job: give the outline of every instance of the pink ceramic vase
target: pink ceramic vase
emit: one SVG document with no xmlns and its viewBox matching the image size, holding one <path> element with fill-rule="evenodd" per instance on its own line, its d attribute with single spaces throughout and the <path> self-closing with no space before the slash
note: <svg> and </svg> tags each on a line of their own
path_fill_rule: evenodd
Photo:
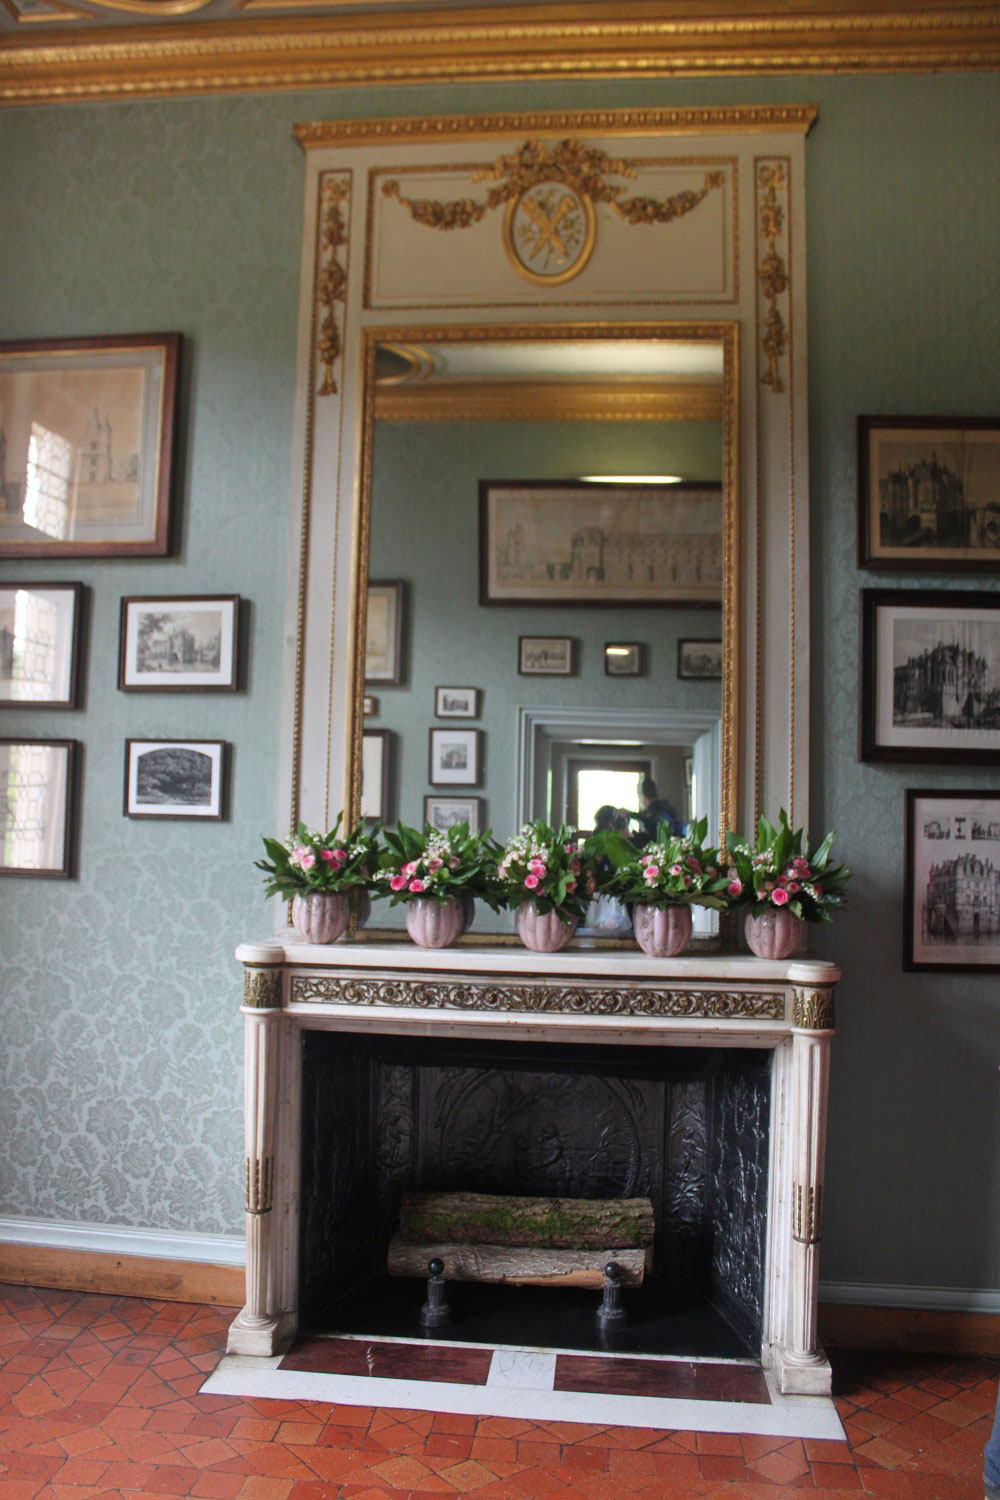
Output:
<svg viewBox="0 0 1000 1500">
<path fill-rule="evenodd" d="M 318 944 L 328 944 L 337 941 L 346 930 L 350 909 L 346 893 L 312 892 L 293 896 L 291 907 L 291 921 L 295 929 L 306 942 Z"/>
<path fill-rule="evenodd" d="M 648 903 L 637 903 L 633 909 L 633 928 L 637 944 L 647 954 L 654 957 L 673 957 L 681 953 L 689 944 L 692 933 L 692 914 L 690 905 L 672 905 L 661 908 Z"/>
<path fill-rule="evenodd" d="M 406 903 L 405 922 L 408 934 L 415 943 L 426 948 L 444 948 L 454 943 L 464 930 L 467 914 L 461 898 L 455 897 L 440 901 L 424 897 L 418 897 Z"/>
<path fill-rule="evenodd" d="M 554 910 L 540 915 L 531 902 L 524 902 L 516 908 L 515 921 L 517 933 L 526 947 L 536 952 L 551 953 L 559 951 L 567 945 L 574 935 L 578 922 L 576 918 L 567 923 L 561 919 Z"/>
<path fill-rule="evenodd" d="M 751 951 L 757 956 L 769 959 L 784 959 L 793 955 L 798 949 L 801 941 L 804 925 L 803 919 L 784 909 L 769 907 L 759 912 L 752 910 L 747 912 L 744 927 L 747 943 Z"/>
</svg>

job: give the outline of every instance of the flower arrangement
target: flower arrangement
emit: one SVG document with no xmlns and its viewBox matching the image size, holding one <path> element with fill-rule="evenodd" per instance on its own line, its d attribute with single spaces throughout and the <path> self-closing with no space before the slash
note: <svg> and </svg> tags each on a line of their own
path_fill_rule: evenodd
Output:
<svg viewBox="0 0 1000 1500">
<path fill-rule="evenodd" d="M 675 835 L 667 823 L 660 823 L 655 841 L 641 848 L 619 834 L 604 837 L 601 848 L 612 866 L 612 874 L 600 883 L 602 890 L 629 905 L 642 904 L 664 907 L 696 904 L 722 910 L 727 904 L 726 892 L 732 882 L 721 869 L 718 850 L 703 844 L 707 834 L 707 818 L 691 823 L 685 835 Z"/>
<path fill-rule="evenodd" d="M 368 830 L 362 821 L 340 838 L 339 832 L 343 816 L 341 812 L 330 832 L 323 834 L 310 830 L 300 822 L 293 835 L 283 842 L 263 836 L 263 841 L 269 860 L 257 860 L 255 865 L 267 875 L 266 896 L 279 895 L 288 902 L 301 895 L 344 893 L 354 888 L 371 889 L 378 856 L 378 824 Z"/>
<path fill-rule="evenodd" d="M 564 923 L 575 923 L 581 919 L 596 888 L 595 860 L 589 846 L 581 841 L 576 829 L 563 825 L 554 830 L 543 819 L 525 824 L 504 846 L 496 871 L 503 899 L 508 906 L 515 907 L 528 903 L 540 916 L 555 911 Z"/>
<path fill-rule="evenodd" d="M 499 909 L 495 872 L 496 855 L 500 851 L 489 830 L 471 833 L 467 822 L 458 823 L 442 833 L 425 823 L 423 832 L 400 822 L 395 832 L 385 832 L 385 848 L 380 856 L 374 878 L 376 895 L 390 898 L 392 905 L 421 898 L 444 902 L 454 897 L 470 897 L 484 900 L 495 910 Z"/>
<path fill-rule="evenodd" d="M 777 829 L 762 815 L 759 820 L 756 847 L 751 847 L 748 841 L 731 833 L 725 834 L 729 865 L 725 888 L 728 906 L 745 907 L 756 913 L 769 909 L 784 910 L 806 921 L 816 922 L 832 920 L 832 910 L 845 902 L 844 888 L 852 872 L 841 865 L 830 864 L 829 857 L 835 836 L 833 831 L 828 833 L 815 853 L 811 853 L 803 829 L 791 830 L 786 812 L 782 808 Z"/>
</svg>

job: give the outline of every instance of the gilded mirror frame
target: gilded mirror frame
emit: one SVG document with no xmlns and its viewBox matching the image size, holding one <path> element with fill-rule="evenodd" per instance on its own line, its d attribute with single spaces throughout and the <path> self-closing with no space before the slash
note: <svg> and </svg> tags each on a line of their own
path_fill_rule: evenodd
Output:
<svg viewBox="0 0 1000 1500">
<path fill-rule="evenodd" d="M 372 489 L 376 396 L 376 356 L 379 344 L 450 344 L 638 341 L 649 340 L 711 343 L 720 347 L 723 355 L 721 418 L 722 435 L 723 543 L 721 745 L 720 831 L 735 826 L 739 777 L 739 684 L 740 552 L 741 516 L 739 470 L 739 325 L 736 321 L 585 322 L 379 326 L 361 329 L 361 449 L 355 516 L 352 597 L 353 602 L 351 667 L 348 699 L 351 719 L 348 776 L 347 826 L 355 823 L 361 806 L 361 770 L 368 566 L 372 526 Z M 566 395 L 567 415 L 572 415 L 573 395 Z M 627 405 L 619 417 L 628 420 Z"/>
</svg>

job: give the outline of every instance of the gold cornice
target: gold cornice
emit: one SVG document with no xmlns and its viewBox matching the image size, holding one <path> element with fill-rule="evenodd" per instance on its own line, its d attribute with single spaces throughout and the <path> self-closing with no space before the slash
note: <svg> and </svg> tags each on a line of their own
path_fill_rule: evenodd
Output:
<svg viewBox="0 0 1000 1500">
<path fill-rule="evenodd" d="M 610 385 L 603 381 L 575 381 L 571 383 L 499 380 L 491 382 L 436 381 L 426 384 L 377 386 L 374 417 L 379 420 L 400 421 L 578 420 L 647 421 L 719 421 L 722 415 L 724 397 L 719 383 L 620 381 Z"/>
<path fill-rule="evenodd" d="M 793 10 L 763 16 L 745 0 L 719 15 L 720 4 L 691 7 L 706 12 L 667 20 L 658 0 L 630 0 L 612 8 L 592 3 L 366 15 L 288 16 L 111 27 L 67 26 L 60 36 L 14 35 L 0 42 L 0 103 L 22 104 L 327 87 L 515 80 L 830 73 L 980 71 L 1000 67 L 1000 20 L 994 0 L 932 8 L 883 0 L 877 8 L 858 5 L 833 14 L 818 0 L 797 0 Z"/>
</svg>

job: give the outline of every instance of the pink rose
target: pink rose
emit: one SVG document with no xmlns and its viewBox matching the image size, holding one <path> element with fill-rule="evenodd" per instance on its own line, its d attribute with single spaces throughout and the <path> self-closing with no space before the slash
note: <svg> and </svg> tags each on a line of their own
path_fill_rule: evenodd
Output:
<svg viewBox="0 0 1000 1500">
<path fill-rule="evenodd" d="M 402 866 L 401 873 L 405 876 L 409 877 L 414 875 L 418 868 L 418 861 L 414 861 Z"/>
<path fill-rule="evenodd" d="M 443 861 L 439 858 L 433 858 L 428 863 L 428 870 L 433 872 L 443 867 Z"/>
<path fill-rule="evenodd" d="M 642 863 L 645 865 L 654 862 L 655 856 L 651 854 L 647 853 L 642 856 Z"/>
<path fill-rule="evenodd" d="M 788 885 L 788 880 L 786 876 L 783 875 L 778 877 L 777 882 L 778 887 L 784 887 Z"/>
<path fill-rule="evenodd" d="M 295 864 L 300 865 L 303 859 L 308 852 L 307 848 L 303 846 L 296 846 L 292 851 L 289 857 L 289 862 Z"/>
<path fill-rule="evenodd" d="M 772 892 L 772 900 L 775 905 L 782 906 L 788 903 L 789 897 L 787 890 L 783 888 L 779 887 Z"/>
<path fill-rule="evenodd" d="M 567 892 L 571 892 L 575 890 L 577 886 L 577 882 L 575 879 L 571 879 L 566 882 L 566 886 L 565 888 Z"/>
<path fill-rule="evenodd" d="M 327 849 L 322 849 L 320 856 L 321 860 L 326 864 L 339 863 L 335 852 Z"/>
<path fill-rule="evenodd" d="M 789 895 L 798 893 L 801 888 L 798 882 L 789 880 L 787 888 Z"/>
<path fill-rule="evenodd" d="M 529 863 L 529 870 L 531 874 L 542 878 L 547 872 L 546 865 L 540 859 L 534 858 Z"/>
<path fill-rule="evenodd" d="M 565 843 L 563 847 L 564 852 L 568 854 L 573 854 L 573 845 L 569 843 Z"/>
<path fill-rule="evenodd" d="M 738 879 L 732 879 L 727 888 L 727 894 L 732 897 L 740 896 L 743 890 L 742 882 Z"/>
<path fill-rule="evenodd" d="M 524 884 L 526 888 L 533 890 L 539 885 L 539 878 L 534 874 L 529 873 L 524 878 Z"/>
<path fill-rule="evenodd" d="M 644 877 L 648 883 L 652 883 L 659 877 L 660 869 L 654 862 L 647 866 L 644 872 Z"/>
<path fill-rule="evenodd" d="M 449 860 L 449 868 L 454 870 L 458 868 L 460 864 L 460 859 L 456 856 L 451 856 Z"/>
<path fill-rule="evenodd" d="M 300 864 L 302 869 L 307 870 L 311 869 L 316 863 L 316 855 L 310 852 L 305 852 L 300 859 Z"/>
<path fill-rule="evenodd" d="M 391 890 L 396 891 L 403 889 L 406 885 L 406 876 L 399 874 L 391 878 L 389 883 Z"/>
<path fill-rule="evenodd" d="M 579 859 L 574 858 L 571 863 L 571 870 L 574 876 L 578 876 L 580 874 L 581 866 Z"/>
<path fill-rule="evenodd" d="M 676 863 L 670 867 L 670 874 L 676 876 L 683 874 L 682 867 L 679 863 Z"/>
<path fill-rule="evenodd" d="M 689 875 L 685 875 L 683 879 L 683 883 L 686 888 L 691 886 L 692 881 L 692 877 Z"/>
<path fill-rule="evenodd" d="M 408 886 L 410 892 L 418 893 L 424 891 L 425 887 L 425 882 L 420 879 L 411 879 Z"/>
<path fill-rule="evenodd" d="M 689 857 L 687 862 L 690 869 L 697 873 L 701 873 L 701 867 L 699 861 L 693 857 Z"/>
</svg>

